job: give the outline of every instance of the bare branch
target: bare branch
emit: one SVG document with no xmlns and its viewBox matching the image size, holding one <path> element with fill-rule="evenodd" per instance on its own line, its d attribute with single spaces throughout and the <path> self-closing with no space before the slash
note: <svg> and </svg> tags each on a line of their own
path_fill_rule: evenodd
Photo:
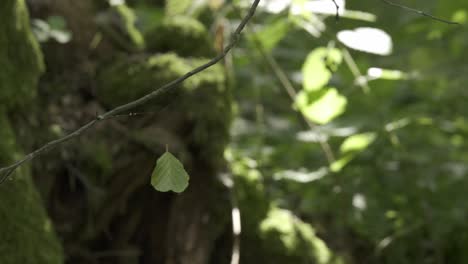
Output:
<svg viewBox="0 0 468 264">
<path fill-rule="evenodd" d="M 412 8 L 402 5 L 392 2 L 388 0 L 380 0 L 387 4 L 393 6 L 409 11 L 420 15 L 423 16 L 428 17 L 434 20 L 448 24 L 455 25 L 460 25 L 460 23 L 455 22 L 439 18 L 427 13 L 423 12 L 423 11 Z"/>
<path fill-rule="evenodd" d="M 0 179 L 0 185 L 19 167 L 25 163 L 43 154 L 47 151 L 53 149 L 59 145 L 77 137 L 96 125 L 100 121 L 110 118 L 116 115 L 132 109 L 138 106 L 140 106 L 166 92 L 173 89 L 186 80 L 196 74 L 205 70 L 221 61 L 239 41 L 241 33 L 248 22 L 252 17 L 254 15 L 260 1 L 261 0 L 255 0 L 248 12 L 236 29 L 232 36 L 231 42 L 227 45 L 221 53 L 206 63 L 196 68 L 177 79 L 136 100 L 117 107 L 103 114 L 98 116 L 93 120 L 89 122 L 75 131 L 61 138 L 52 141 L 46 144 L 25 156 L 20 160 L 6 167 L 0 168 L 0 175 L 5 174 Z"/>
<path fill-rule="evenodd" d="M 337 5 L 336 0 L 332 0 L 332 1 L 334 4 L 336 8 L 336 14 L 335 18 L 338 23 L 339 17 L 339 8 L 340 8 L 338 4 Z"/>
</svg>

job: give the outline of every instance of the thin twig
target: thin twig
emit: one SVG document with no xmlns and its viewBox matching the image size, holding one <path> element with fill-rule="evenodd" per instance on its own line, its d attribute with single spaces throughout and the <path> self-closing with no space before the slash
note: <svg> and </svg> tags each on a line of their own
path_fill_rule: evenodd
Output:
<svg viewBox="0 0 468 264">
<path fill-rule="evenodd" d="M 61 138 L 52 141 L 46 144 L 25 156 L 20 160 L 6 167 L 0 168 L 0 175 L 4 173 L 6 174 L 0 180 L 0 184 L 4 182 L 13 172 L 15 170 L 23 164 L 43 154 L 47 151 L 56 147 L 61 144 L 81 135 L 101 121 L 112 117 L 116 115 L 132 109 L 138 106 L 140 106 L 166 92 L 173 89 L 186 80 L 196 74 L 205 70 L 221 61 L 239 41 L 240 35 L 248 22 L 252 17 L 254 15 L 260 1 L 261 0 L 255 0 L 245 17 L 243 18 L 233 34 L 231 41 L 220 54 L 213 58 L 208 62 L 192 70 L 175 80 L 134 101 L 128 103 L 117 107 L 103 114 L 98 116 L 93 120 L 89 122 L 75 131 Z"/>
<path fill-rule="evenodd" d="M 258 47 L 264 57 L 281 84 L 287 92 L 293 102 L 297 98 L 297 93 L 292 83 L 289 79 L 284 71 L 273 57 L 264 51 L 261 46 Z M 321 148 L 326 157 L 330 165 L 335 161 L 335 157 L 332 150 L 330 146 L 326 140 L 321 140 L 320 138 L 319 143 Z M 317 125 L 309 120 L 304 116 L 303 117 L 305 121 L 311 130 L 317 129 Z"/>
<path fill-rule="evenodd" d="M 339 17 L 339 8 L 340 8 L 338 4 L 337 5 L 336 0 L 332 0 L 332 1 L 334 4 L 336 8 L 336 16 L 335 18 L 338 23 Z"/>
<path fill-rule="evenodd" d="M 443 19 L 437 17 L 422 11 L 392 2 L 388 0 L 380 0 L 387 4 L 393 6 L 409 11 L 420 15 L 423 16 L 428 17 L 434 20 L 448 24 L 455 25 L 461 25 L 461 24 L 456 22 Z"/>
<path fill-rule="evenodd" d="M 350 70 L 354 76 L 356 84 L 360 86 L 361 86 L 362 89 L 364 93 L 368 93 L 371 91 L 366 79 L 363 83 L 358 80 L 363 77 L 355 61 L 351 55 L 347 48 L 342 48 L 342 52 L 344 60 Z"/>
<path fill-rule="evenodd" d="M 285 72 L 281 67 L 274 57 L 269 54 L 264 48 L 261 42 L 256 35 L 252 33 L 251 38 L 260 54 L 264 59 L 281 85 L 285 90 L 293 102 L 297 96 L 297 92 L 292 83 Z M 319 140 L 320 147 L 325 155 L 329 164 L 332 164 L 336 159 L 332 150 L 332 149 L 326 140 Z M 317 125 L 309 120 L 303 115 L 304 120 L 311 130 L 315 130 L 317 127 Z M 250 32 L 250 28 L 247 28 L 249 34 Z"/>
</svg>

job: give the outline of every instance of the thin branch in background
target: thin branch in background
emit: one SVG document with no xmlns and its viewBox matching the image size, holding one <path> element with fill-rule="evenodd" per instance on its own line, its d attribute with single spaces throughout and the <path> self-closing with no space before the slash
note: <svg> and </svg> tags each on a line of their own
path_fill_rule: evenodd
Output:
<svg viewBox="0 0 468 264">
<path fill-rule="evenodd" d="M 1 178 L 0 179 L 0 184 L 1 184 L 9 177 L 10 177 L 13 172 L 14 172 L 16 168 L 11 168 L 9 169 L 4 171 L 5 175 Z"/>
<path fill-rule="evenodd" d="M 287 92 L 293 102 L 297 95 L 297 93 L 292 83 L 284 71 L 278 63 L 273 57 L 263 50 L 263 46 L 257 46 L 260 52 L 267 62 L 280 83 Z M 334 156 L 333 152 L 330 146 L 326 140 L 321 140 L 320 138 L 319 143 L 321 148 L 327 159 L 330 165 L 336 160 Z M 317 129 L 317 125 L 309 120 L 303 116 L 305 121 L 311 130 Z"/>
<path fill-rule="evenodd" d="M 347 48 L 342 48 L 342 52 L 344 60 L 350 70 L 354 76 L 355 79 L 355 83 L 361 87 L 364 93 L 368 93 L 370 92 L 370 88 L 367 81 L 362 75 L 355 61 L 351 55 Z M 361 79 L 365 79 L 362 82 Z"/>
<path fill-rule="evenodd" d="M 25 163 L 39 156 L 63 143 L 80 136 L 101 121 L 111 118 L 114 116 L 142 105 L 166 92 L 175 88 L 180 84 L 194 75 L 207 69 L 221 61 L 231 50 L 236 45 L 240 38 L 240 35 L 248 22 L 254 15 L 260 1 L 261 0 L 255 0 L 245 17 L 241 21 L 232 36 L 231 42 L 227 45 L 221 53 L 206 63 L 192 70 L 175 80 L 134 101 L 128 103 L 117 107 L 103 114 L 98 116 L 93 120 L 69 134 L 61 138 L 51 141 L 39 148 L 23 157 L 23 158 L 8 166 L 0 168 L 0 175 L 4 174 L 0 179 L 0 185 L 19 167 Z"/>
<path fill-rule="evenodd" d="M 332 1 L 334 4 L 336 8 L 336 14 L 335 18 L 338 23 L 339 17 L 339 8 L 340 8 L 338 4 L 337 5 L 336 0 L 332 0 Z"/>
<path fill-rule="evenodd" d="M 422 16 L 428 17 L 434 20 L 448 24 L 455 25 L 461 25 L 461 24 L 456 22 L 443 19 L 437 17 L 422 11 L 399 4 L 392 2 L 388 0 L 380 0 L 387 4 L 393 6 L 400 8 L 404 10 L 418 14 Z"/>
<path fill-rule="evenodd" d="M 285 90 L 289 96 L 292 101 L 294 101 L 297 95 L 297 93 L 292 83 L 285 72 L 281 67 L 274 57 L 269 54 L 264 48 L 261 42 L 255 34 L 251 32 L 250 28 L 247 26 L 247 33 L 251 33 L 251 38 L 260 54 L 264 59 L 281 85 Z M 329 164 L 332 164 L 336 159 L 332 150 L 330 146 L 326 140 L 319 140 L 320 147 L 325 155 Z M 303 116 L 304 119 L 308 127 L 312 130 L 316 129 L 317 125 L 309 120 Z"/>
</svg>

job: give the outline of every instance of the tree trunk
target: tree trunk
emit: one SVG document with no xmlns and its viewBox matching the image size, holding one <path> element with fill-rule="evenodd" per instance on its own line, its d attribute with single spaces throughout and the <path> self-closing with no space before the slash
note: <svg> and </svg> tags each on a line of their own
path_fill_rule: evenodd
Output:
<svg viewBox="0 0 468 264">
<path fill-rule="evenodd" d="M 229 192 L 217 178 L 226 166 L 222 153 L 228 140 L 231 104 L 222 67 L 217 65 L 193 77 L 178 88 L 134 111 L 141 114 L 116 118 L 102 123 L 89 133 L 34 162 L 35 171 L 47 171 L 50 176 L 36 179 L 47 200 L 50 214 L 64 243 L 68 263 L 135 263 L 202 264 L 209 263 L 216 247 L 216 241 L 229 227 Z M 55 133 L 63 134 L 94 118 L 96 114 L 140 97 L 169 82 L 207 61 L 213 53 L 213 45 L 205 26 L 193 18 L 186 17 L 176 21 L 168 19 L 151 32 L 167 34 L 156 42 L 148 42 L 147 49 L 153 55 L 143 54 L 133 48 L 139 33 L 131 22 L 133 12 L 126 7 L 109 8 L 92 1 L 51 0 L 47 1 L 29 1 L 35 16 L 45 19 L 51 15 L 63 16 L 74 38 L 68 44 L 44 43 L 45 62 L 49 69 L 40 82 L 41 110 L 39 128 L 56 127 Z M 164 153 L 166 145 L 183 163 L 190 176 L 190 185 L 183 194 L 157 193 L 150 184 L 150 176 L 158 157 Z M 46 131 L 38 140 L 46 141 L 58 136 Z M 100 34 L 101 41 L 91 45 L 95 37 Z M 150 32 L 146 39 L 150 39 L 155 35 Z M 195 49 L 187 49 L 186 44 L 192 45 Z M 123 35 L 115 39 L 115 32 Z"/>
<path fill-rule="evenodd" d="M 28 15 L 23 0 L 5 0 L 0 3 L 0 16 L 2 20 L 0 27 L 0 64 L 2 68 L 0 72 L 0 167 L 8 165 L 23 155 L 22 147 L 30 147 L 27 133 L 29 127 L 28 122 L 34 117 L 30 113 L 36 92 L 36 84 L 43 69 L 42 58 L 37 44 L 30 31 Z M 54 228 L 46 213 L 40 196 L 33 182 L 29 165 L 25 165 L 14 173 L 10 179 L 0 185 L 0 264 L 16 264 L 20 263 L 31 264 L 58 264 L 63 263 L 62 248 L 54 233 Z"/>
</svg>

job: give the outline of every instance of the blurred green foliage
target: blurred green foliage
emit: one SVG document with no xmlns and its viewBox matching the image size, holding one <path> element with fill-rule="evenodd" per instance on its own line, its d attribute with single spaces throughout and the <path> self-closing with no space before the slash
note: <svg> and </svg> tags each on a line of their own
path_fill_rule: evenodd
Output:
<svg viewBox="0 0 468 264">
<path fill-rule="evenodd" d="M 468 234 L 466 192 L 468 183 L 467 106 L 467 53 L 468 35 L 465 27 L 468 5 L 465 1 L 428 1 L 414 0 L 404 4 L 436 16 L 461 23 L 457 27 L 388 5 L 381 1 L 349 1 L 342 7 L 343 15 L 336 22 L 331 1 L 321 1 L 326 8 L 313 5 L 320 1 L 293 1 L 283 9 L 276 10 L 275 1 L 265 1 L 248 33 L 247 42 L 235 56 L 235 70 L 239 80 L 235 92 L 239 114 L 232 128 L 233 140 L 231 151 L 254 161 L 264 186 L 262 190 L 276 206 L 289 211 L 314 227 L 330 248 L 351 263 L 463 263 L 467 261 Z M 297 97 L 290 98 L 276 71 L 270 66 L 273 58 L 296 89 Z M 319 142 L 326 142 L 335 156 L 334 161 L 329 162 Z M 358 12 L 375 15 L 376 22 L 353 19 Z M 316 124 L 311 129 L 303 119 Z M 295 3 L 301 6 L 300 11 L 294 8 Z M 343 30 L 351 30 L 338 37 Z"/>
<path fill-rule="evenodd" d="M 184 97 L 177 105 L 195 124 L 191 132 L 203 155 L 219 157 L 227 137 L 227 120 L 231 119 L 230 98 L 225 91 L 231 87 L 236 100 L 236 116 L 231 129 L 232 141 L 225 154 L 234 178 L 233 196 L 238 203 L 242 221 L 241 246 L 241 263 L 338 263 L 468 263 L 468 208 L 465 195 L 468 184 L 468 113 L 466 84 L 468 80 L 468 36 L 467 31 L 468 3 L 464 1 L 413 0 L 404 2 L 409 6 L 461 24 L 454 26 L 378 1 L 336 1 L 340 7 L 338 20 L 333 0 L 262 1 L 258 11 L 246 30 L 242 44 L 221 64 L 195 76 L 181 86 Z M 165 7 L 134 0 L 133 9 L 123 4 L 109 8 L 97 21 L 122 50 L 142 56 L 124 56 L 98 70 L 96 98 L 107 107 L 114 107 L 138 98 L 171 81 L 205 62 L 213 53 L 213 39 L 227 39 L 251 1 L 188 1 L 168 0 Z M 35 94 L 28 89 L 37 83 L 27 70 L 7 84 L 17 90 L 0 88 L 0 102 L 11 108 L 28 101 Z M 0 80 L 10 79 L 10 59 L 23 63 L 22 55 L 14 57 L 12 50 L 0 49 L 4 59 Z M 66 31 L 66 24 L 57 17 L 43 25 L 44 40 L 50 38 L 54 29 Z M 146 109 L 153 110 L 171 95 L 165 94 Z M 105 171 L 111 162 L 105 157 L 95 162 Z M 42 70 L 42 62 L 32 64 L 34 76 Z M 21 102 L 10 100 L 12 92 L 21 94 Z M 226 75 L 230 77 L 229 87 L 225 87 Z M 12 145 L 6 140 L 3 147 Z M 30 54 L 24 64 L 29 64 Z"/>
</svg>

